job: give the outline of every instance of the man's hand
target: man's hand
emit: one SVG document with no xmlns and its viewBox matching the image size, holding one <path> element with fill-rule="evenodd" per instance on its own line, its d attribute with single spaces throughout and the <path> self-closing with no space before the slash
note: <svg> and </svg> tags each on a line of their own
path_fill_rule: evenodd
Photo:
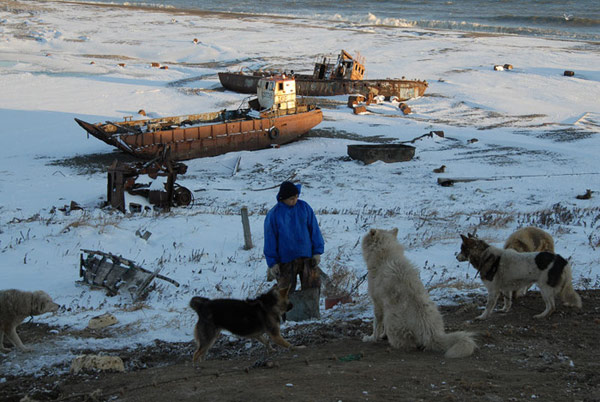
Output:
<svg viewBox="0 0 600 402">
<path fill-rule="evenodd" d="M 280 273 L 279 264 L 274 264 L 274 265 L 268 268 L 267 271 L 267 281 L 269 282 L 275 280 L 279 277 Z"/>
<path fill-rule="evenodd" d="M 318 266 L 320 262 L 320 257 L 322 257 L 318 254 L 316 254 L 312 256 L 310 263 L 313 268 Z"/>
</svg>

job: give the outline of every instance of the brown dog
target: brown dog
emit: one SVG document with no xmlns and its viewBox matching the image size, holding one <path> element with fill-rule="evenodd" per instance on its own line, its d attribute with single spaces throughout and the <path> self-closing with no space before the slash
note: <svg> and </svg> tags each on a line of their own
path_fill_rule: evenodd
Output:
<svg viewBox="0 0 600 402">
<path fill-rule="evenodd" d="M 517 230 L 509 236 L 504 245 L 504 249 L 512 249 L 518 252 L 540 252 L 544 251 L 554 253 L 554 240 L 550 234 L 539 228 L 532 226 L 528 226 Z M 525 286 L 513 292 L 512 298 L 523 297 L 527 292 L 530 286 Z"/>
<path fill-rule="evenodd" d="M 554 254 L 554 240 L 550 234 L 539 228 L 533 226 L 529 226 L 517 230 L 509 236 L 504 245 L 504 249 L 513 249 L 519 252 L 536 252 L 546 251 Z"/>
<path fill-rule="evenodd" d="M 49 312 L 54 312 L 58 310 L 59 305 L 53 302 L 50 296 L 43 291 L 39 290 L 34 292 L 22 291 L 14 289 L 0 291 L 0 351 L 7 352 L 11 350 L 4 347 L 3 344 L 4 335 L 18 348 L 23 351 L 29 350 L 23 344 L 16 331 L 16 329 L 22 322 L 26 318 L 30 316 L 39 315 Z"/>
<path fill-rule="evenodd" d="M 240 300 L 234 299 L 210 299 L 202 297 L 193 297 L 190 302 L 190 306 L 198 313 L 198 320 L 195 326 L 194 333 L 197 348 L 193 356 L 193 361 L 203 360 L 206 353 L 216 340 L 223 329 L 239 336 L 257 339 L 268 348 L 272 349 L 267 338 L 265 336 L 265 332 L 277 344 L 289 349 L 292 345 L 280 336 L 280 321 L 282 316 L 293 307 L 288 298 L 289 288 L 279 289 L 275 286 L 268 292 L 259 296 L 255 299 Z"/>
</svg>

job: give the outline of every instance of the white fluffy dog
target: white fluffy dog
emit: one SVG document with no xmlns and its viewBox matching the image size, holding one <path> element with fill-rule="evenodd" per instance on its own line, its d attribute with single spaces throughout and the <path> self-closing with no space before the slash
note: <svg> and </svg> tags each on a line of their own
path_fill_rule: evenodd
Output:
<svg viewBox="0 0 600 402">
<path fill-rule="evenodd" d="M 0 291 L 0 351 L 5 352 L 11 351 L 3 346 L 4 334 L 18 348 L 23 351 L 29 350 L 23 344 L 16 331 L 16 329 L 22 322 L 26 318 L 30 316 L 39 315 L 49 312 L 54 312 L 58 310 L 59 305 L 53 302 L 50 296 L 43 291 L 28 292 L 14 289 Z"/>
<path fill-rule="evenodd" d="M 443 319 L 435 303 L 430 300 L 429 296 L 420 279 L 418 271 L 404 255 L 404 249 L 397 239 L 398 228 L 392 230 L 372 229 L 362 239 L 363 256 L 368 270 L 368 291 L 374 306 L 373 335 L 364 337 L 363 341 L 376 341 L 386 336 L 391 345 L 396 348 L 404 348 L 415 347 L 419 349 L 445 351 L 446 358 L 456 358 L 470 356 L 477 347 L 472 333 L 462 331 L 450 333 L 445 333 Z"/>
</svg>

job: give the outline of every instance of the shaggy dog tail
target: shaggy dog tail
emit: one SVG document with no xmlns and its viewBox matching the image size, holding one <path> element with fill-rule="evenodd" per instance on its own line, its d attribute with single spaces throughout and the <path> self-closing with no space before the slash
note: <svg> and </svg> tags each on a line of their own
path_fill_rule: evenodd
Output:
<svg viewBox="0 0 600 402">
<path fill-rule="evenodd" d="M 572 284 L 572 273 L 570 265 L 567 265 L 567 268 L 564 273 L 565 281 L 563 286 L 560 292 L 560 297 L 562 302 L 565 306 L 581 308 L 582 306 L 582 302 L 580 297 L 575 291 Z"/>
<path fill-rule="evenodd" d="M 445 358 L 457 358 L 466 357 L 472 355 L 477 346 L 473 338 L 474 334 L 470 332 L 460 331 L 456 331 L 458 332 L 444 333 L 439 337 L 438 341 L 441 345 L 443 350 L 445 350 Z"/>
</svg>

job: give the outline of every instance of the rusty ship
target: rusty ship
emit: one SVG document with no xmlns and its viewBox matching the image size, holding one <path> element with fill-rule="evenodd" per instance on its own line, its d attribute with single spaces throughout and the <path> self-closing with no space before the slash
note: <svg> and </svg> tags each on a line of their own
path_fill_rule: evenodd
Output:
<svg viewBox="0 0 600 402">
<path fill-rule="evenodd" d="M 315 63 L 312 74 L 295 74 L 292 70 L 288 73 L 295 78 L 297 94 L 301 96 L 331 96 L 349 94 L 354 94 L 395 97 L 400 101 L 404 101 L 422 96 L 428 87 L 428 83 L 424 80 L 388 79 L 363 79 L 365 72 L 364 60 L 360 55 L 354 57 L 342 49 L 334 63 L 329 63 L 328 58 L 324 57 Z M 281 72 L 265 71 L 239 71 L 235 72 L 219 72 L 218 76 L 222 86 L 232 91 L 251 94 L 256 93 L 259 79 Z"/>
<path fill-rule="evenodd" d="M 322 111 L 317 106 L 304 104 L 296 98 L 296 82 L 292 77 L 280 76 L 261 77 L 254 99 L 246 100 L 239 109 L 166 117 L 135 120 L 130 116 L 119 122 L 89 123 L 76 118 L 75 121 L 89 134 L 125 152 L 141 159 L 150 160 L 168 149 L 170 157 L 173 161 L 179 161 L 218 155 L 232 151 L 255 150 L 286 144 L 295 141 L 321 122 L 323 118 Z"/>
</svg>

